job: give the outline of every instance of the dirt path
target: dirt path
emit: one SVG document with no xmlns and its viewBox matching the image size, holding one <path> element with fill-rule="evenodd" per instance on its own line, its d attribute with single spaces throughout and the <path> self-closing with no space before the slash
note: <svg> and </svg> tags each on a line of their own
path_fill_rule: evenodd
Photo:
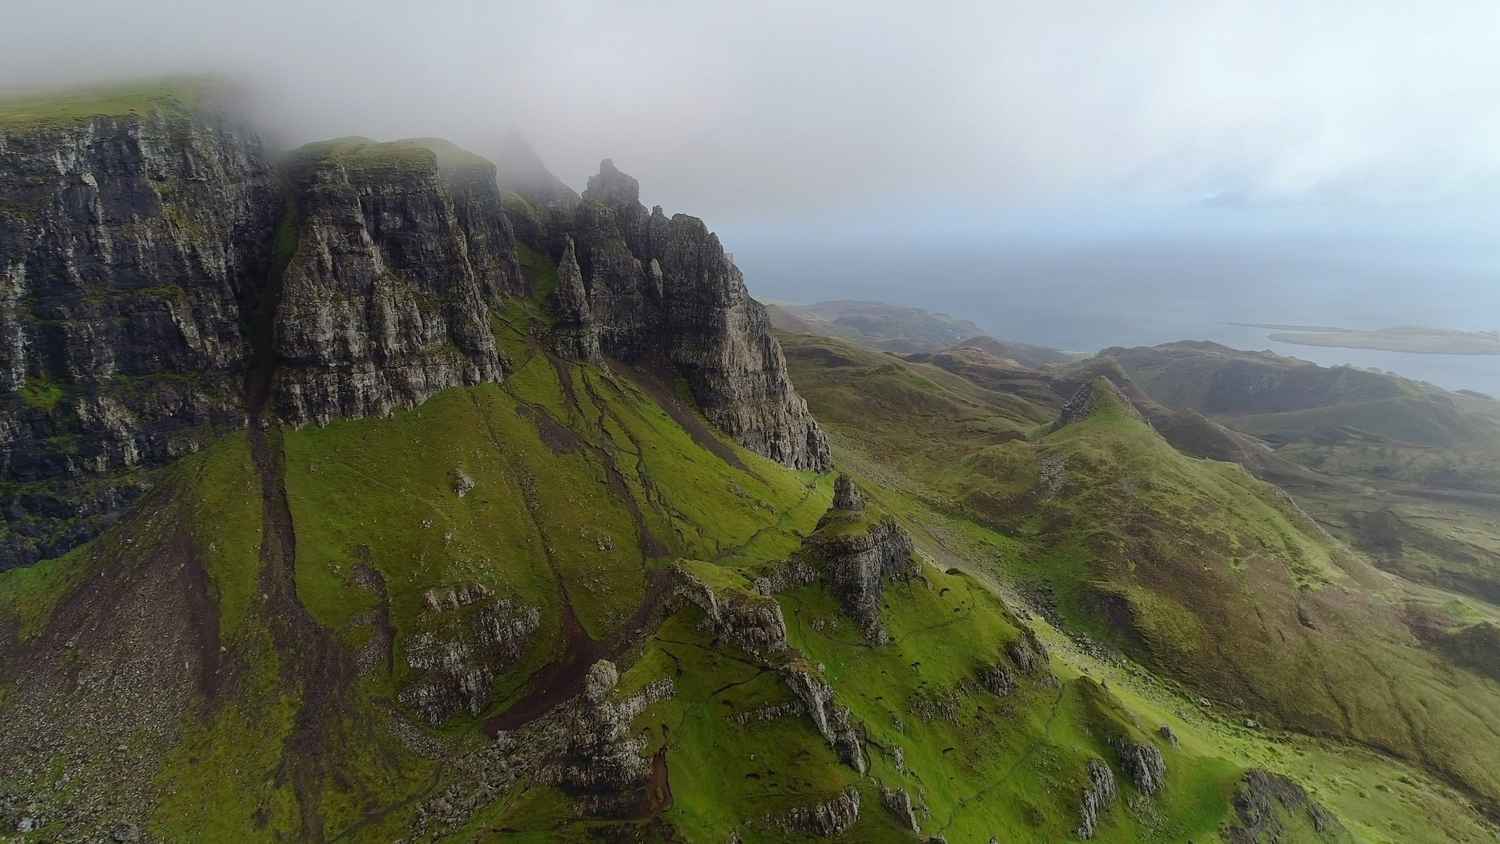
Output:
<svg viewBox="0 0 1500 844">
<path fill-rule="evenodd" d="M 299 703 L 292 730 L 283 745 L 279 774 L 290 781 L 298 804 L 300 825 L 299 841 L 324 842 L 325 834 L 321 805 L 324 783 L 329 777 L 330 736 L 340 721 L 354 673 L 353 659 L 309 613 L 297 593 L 295 530 L 285 485 L 285 460 L 281 431 L 268 410 L 277 363 L 274 348 L 274 313 L 279 294 L 279 273 L 278 282 L 258 309 L 253 335 L 254 356 L 244 384 L 251 456 L 259 478 L 262 503 L 262 527 L 259 582 L 264 602 L 263 610 L 276 647 L 283 684 L 296 692 Z"/>
</svg>

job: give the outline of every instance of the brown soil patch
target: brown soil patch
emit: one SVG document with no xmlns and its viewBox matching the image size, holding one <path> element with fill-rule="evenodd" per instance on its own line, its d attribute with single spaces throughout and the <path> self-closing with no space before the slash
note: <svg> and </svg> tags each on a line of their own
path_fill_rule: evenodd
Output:
<svg viewBox="0 0 1500 844">
<path fill-rule="evenodd" d="M 330 735 L 341 718 L 354 669 L 353 659 L 306 610 L 297 593 L 295 566 L 295 534 L 284 482 L 284 460 L 279 431 L 254 418 L 248 431 L 252 457 L 260 476 L 263 504 L 260 586 L 267 599 L 268 620 L 282 663 L 282 682 L 300 691 L 301 705 L 283 750 L 282 773 L 290 777 L 299 805 L 302 841 L 322 842 L 326 836 L 320 806 L 324 783 L 330 773 Z"/>
<path fill-rule="evenodd" d="M 516 404 L 516 413 L 534 424 L 543 443 L 555 454 L 564 454 L 576 452 L 584 447 L 583 441 L 570 429 L 560 423 L 541 407 L 527 404 Z"/>
</svg>

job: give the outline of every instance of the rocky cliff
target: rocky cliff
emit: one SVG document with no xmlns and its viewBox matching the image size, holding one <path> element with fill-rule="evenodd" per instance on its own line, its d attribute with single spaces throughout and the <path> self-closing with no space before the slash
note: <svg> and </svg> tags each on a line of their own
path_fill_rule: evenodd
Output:
<svg viewBox="0 0 1500 844">
<path fill-rule="evenodd" d="M 0 533 L 0 568 L 55 555 L 98 531 L 105 520 L 140 492 L 139 470 L 198 448 L 205 427 L 241 424 L 241 374 L 250 354 L 244 311 L 252 307 L 265 275 L 265 253 L 276 210 L 272 170 L 254 134 L 176 98 L 164 97 L 149 110 L 70 121 L 0 126 L 0 488 L 6 513 Z"/>
<path fill-rule="evenodd" d="M 297 153 L 290 168 L 294 193 L 290 219 L 283 220 L 279 248 L 287 253 L 275 321 L 275 373 L 272 402 L 278 416 L 293 424 L 384 414 L 417 404 L 444 388 L 500 380 L 504 369 L 488 324 L 488 306 L 524 290 L 509 223 L 502 212 L 492 167 L 453 148 L 420 141 L 379 144 L 358 138 L 308 146 Z"/>
<path fill-rule="evenodd" d="M 696 218 L 645 212 L 635 182 L 606 163 L 581 201 L 555 181 L 531 152 L 516 187 L 547 193 L 535 205 L 514 193 L 501 196 L 494 164 L 441 140 L 423 138 L 384 144 L 352 137 L 308 145 L 274 167 L 255 135 L 197 97 L 168 90 L 140 102 L 100 104 L 100 115 L 0 123 L 0 505 L 0 568 L 55 556 L 89 538 L 152 482 L 152 470 L 261 412 L 292 426 L 383 414 L 420 403 L 442 389 L 502 380 L 507 366 L 489 326 L 494 307 L 530 294 L 513 218 L 532 248 L 558 263 L 561 285 L 552 298 L 558 351 L 578 359 L 626 359 L 685 379 L 709 420 L 751 450 L 796 468 L 826 469 L 827 442 L 791 385 L 764 313 L 714 235 Z"/>
<path fill-rule="evenodd" d="M 535 229 L 534 247 L 558 258 L 558 350 L 570 356 L 597 355 L 634 363 L 665 364 L 685 379 L 708 419 L 749 449 L 795 468 L 826 470 L 830 464 L 827 440 L 790 382 L 782 349 L 771 333 L 766 308 L 749 296 L 741 273 L 702 220 L 681 213 L 668 218 L 658 205 L 649 211 L 639 201 L 639 183 L 605 160 L 577 204 L 552 202 L 545 225 Z M 550 200 L 538 195 L 533 210 Z"/>
</svg>

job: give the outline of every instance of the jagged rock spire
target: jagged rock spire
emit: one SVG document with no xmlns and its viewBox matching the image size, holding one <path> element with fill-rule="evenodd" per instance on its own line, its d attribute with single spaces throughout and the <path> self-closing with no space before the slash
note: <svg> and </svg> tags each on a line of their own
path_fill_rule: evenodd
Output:
<svg viewBox="0 0 1500 844">
<path fill-rule="evenodd" d="M 590 177 L 583 198 L 590 201 L 595 201 L 613 207 L 625 206 L 632 207 L 639 204 L 639 180 L 624 173 L 617 168 L 611 159 L 606 158 L 601 162 L 599 173 Z"/>
<path fill-rule="evenodd" d="M 832 505 L 833 509 L 848 511 L 859 511 L 864 509 L 864 498 L 847 474 L 840 474 L 835 481 Z"/>
<path fill-rule="evenodd" d="M 554 331 L 554 344 L 560 354 L 576 360 L 597 360 L 600 356 L 599 340 L 581 270 L 577 261 L 574 240 L 569 236 L 557 269 L 557 288 L 553 296 L 558 322 Z"/>
</svg>

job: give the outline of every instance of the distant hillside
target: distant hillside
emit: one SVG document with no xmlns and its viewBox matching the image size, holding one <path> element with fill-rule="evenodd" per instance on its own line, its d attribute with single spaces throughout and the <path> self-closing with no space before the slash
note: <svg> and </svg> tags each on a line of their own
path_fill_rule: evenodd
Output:
<svg viewBox="0 0 1500 844">
<path fill-rule="evenodd" d="M 1231 463 L 1263 471 L 1278 467 L 1330 485 L 1319 502 L 1349 495 L 1354 485 L 1282 463 L 1280 453 L 1191 409 L 1172 410 L 1133 382 L 1116 357 L 1100 357 L 1049 373 L 1018 371 L 976 354 L 897 357 L 863 350 L 848 342 L 805 336 L 784 338 L 790 370 L 812 409 L 831 432 L 836 460 L 855 474 L 880 479 L 883 503 L 925 529 L 937 545 L 955 549 L 982 542 L 992 559 L 980 569 L 1023 595 L 1046 620 L 1123 652 L 1187 691 L 1190 709 L 1212 710 L 1233 721 L 1246 742 L 1270 741 L 1263 758 L 1293 760 L 1282 731 L 1260 734 L 1263 725 L 1351 740 L 1435 771 L 1492 811 L 1500 795 L 1496 744 L 1470 740 L 1500 709 L 1500 692 L 1488 678 L 1483 649 L 1495 607 L 1383 574 L 1320 526 L 1325 508 L 1309 514 L 1291 497 Z M 1365 776 L 1329 757 L 1297 765 L 1342 816 L 1364 815 L 1357 841 L 1485 840 L 1461 831 L 1457 815 L 1429 796 L 1365 802 L 1385 790 L 1346 789 L 1342 784 Z M 1205 349 L 1216 360 L 1234 362 L 1238 352 Z M 1182 386 L 1161 379 L 1155 389 Z"/>
<path fill-rule="evenodd" d="M 1071 361 L 1077 357 L 1051 348 L 998 340 L 987 335 L 973 322 L 918 308 L 865 301 L 838 300 L 809 305 L 782 303 L 767 305 L 775 329 L 789 333 L 811 334 L 849 339 L 879 350 L 907 354 L 933 353 L 954 348 L 977 349 L 997 359 L 1030 368 Z"/>
<path fill-rule="evenodd" d="M 1249 452 L 1256 455 L 1274 454 L 1274 463 L 1235 459 L 1260 476 L 1285 485 L 1320 523 L 1370 555 L 1381 567 L 1414 580 L 1497 602 L 1500 596 L 1500 404 L 1472 393 L 1456 393 L 1388 374 L 1347 367 L 1324 367 L 1267 352 L 1244 352 L 1209 343 L 1181 342 L 1146 348 L 1106 349 L 1099 359 L 1113 361 L 1157 402 L 1180 410 L 1201 413 L 1245 439 L 1274 447 Z"/>
<path fill-rule="evenodd" d="M 865 301 L 837 300 L 808 305 L 781 303 L 772 306 L 773 326 L 781 330 L 849 338 L 887 351 L 904 352 L 936 351 L 985 332 L 972 322 L 917 308 Z"/>
</svg>

